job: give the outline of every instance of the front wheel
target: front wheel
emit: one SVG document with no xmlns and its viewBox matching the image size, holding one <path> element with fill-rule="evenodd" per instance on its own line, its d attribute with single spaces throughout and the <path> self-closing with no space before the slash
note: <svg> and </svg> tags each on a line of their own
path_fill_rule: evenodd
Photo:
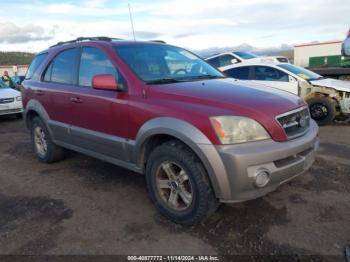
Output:
<svg viewBox="0 0 350 262">
<path fill-rule="evenodd" d="M 315 97 L 308 99 L 307 102 L 308 103 L 311 116 L 320 126 L 325 125 L 331 124 L 335 118 L 336 114 L 336 108 L 335 104 L 333 100 L 327 97 Z"/>
<path fill-rule="evenodd" d="M 206 173 L 202 165 L 193 152 L 185 145 L 177 141 L 170 141 L 159 146 L 152 152 L 147 163 L 146 174 L 147 185 L 151 199 L 160 212 L 162 214 L 177 223 L 190 225 L 199 223 L 203 221 L 213 213 L 217 209 L 219 202 L 215 197 Z"/>
</svg>

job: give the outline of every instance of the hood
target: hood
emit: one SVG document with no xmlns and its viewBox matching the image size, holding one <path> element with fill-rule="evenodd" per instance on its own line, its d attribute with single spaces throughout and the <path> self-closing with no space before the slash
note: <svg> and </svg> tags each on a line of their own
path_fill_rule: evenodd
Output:
<svg viewBox="0 0 350 262">
<path fill-rule="evenodd" d="M 335 79 L 326 78 L 324 79 L 309 81 L 312 83 L 310 84 L 321 86 L 332 88 L 337 90 L 340 91 L 350 92 L 350 81 L 339 80 Z"/>
<path fill-rule="evenodd" d="M 14 97 L 21 96 L 21 93 L 19 91 L 9 88 L 0 88 L 0 98 L 12 98 Z"/>
<path fill-rule="evenodd" d="M 193 112 L 199 112 L 208 116 L 223 115 L 232 115 L 249 117 L 261 123 L 266 129 L 270 131 L 276 127 L 277 123 L 275 119 L 276 116 L 300 107 L 305 105 L 305 102 L 297 96 L 290 93 L 260 85 L 228 78 L 226 79 L 218 79 L 161 85 L 156 85 L 152 86 L 152 92 L 154 96 L 159 96 L 168 101 L 168 104 L 179 102 L 186 103 L 181 107 L 181 111 L 187 108 Z"/>
</svg>

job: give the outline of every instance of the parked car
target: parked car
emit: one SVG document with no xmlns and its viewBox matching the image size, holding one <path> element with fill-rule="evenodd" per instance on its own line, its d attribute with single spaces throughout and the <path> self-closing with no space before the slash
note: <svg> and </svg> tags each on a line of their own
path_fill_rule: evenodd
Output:
<svg viewBox="0 0 350 262">
<path fill-rule="evenodd" d="M 345 56 L 350 56 L 350 29 L 348 33 L 348 34 L 342 45 L 342 54 Z"/>
<path fill-rule="evenodd" d="M 222 71 L 226 69 L 228 67 L 233 64 L 241 63 L 272 62 L 278 62 L 276 63 L 284 62 L 289 63 L 289 62 L 288 58 L 281 56 L 263 56 L 261 57 L 249 52 L 237 51 L 239 52 L 226 52 L 214 55 L 209 57 L 205 59 L 208 63 Z"/>
<path fill-rule="evenodd" d="M 320 125 L 324 125 L 332 123 L 334 119 L 339 118 L 350 117 L 350 82 L 348 81 L 325 78 L 307 69 L 287 63 L 274 64 L 268 63 L 256 63 L 248 65 L 233 65 L 224 71 L 226 75 L 237 79 L 250 81 L 266 85 L 266 86 L 280 89 L 301 96 L 308 104 L 312 118 Z"/>
<path fill-rule="evenodd" d="M 2 82 L 0 80 L 0 116 L 7 115 L 12 115 L 21 116 L 23 111 L 21 93 L 13 89 L 12 89 Z"/>
<path fill-rule="evenodd" d="M 230 79 L 198 57 L 185 49 L 160 43 L 126 41 L 103 38 L 79 38 L 75 41 L 64 42 L 39 53 L 34 59 L 23 83 L 23 100 L 25 108 L 25 120 L 30 130 L 33 147 L 39 160 L 48 163 L 62 159 L 66 148 L 86 154 L 145 175 L 150 198 L 161 213 L 177 223 L 188 224 L 199 223 L 215 211 L 220 202 L 228 203 L 244 201 L 262 196 L 275 189 L 281 184 L 304 172 L 312 165 L 318 144 L 318 125 L 310 118 L 308 109 L 304 101 L 296 96 L 282 91 L 272 91 L 263 87 Z"/>
</svg>

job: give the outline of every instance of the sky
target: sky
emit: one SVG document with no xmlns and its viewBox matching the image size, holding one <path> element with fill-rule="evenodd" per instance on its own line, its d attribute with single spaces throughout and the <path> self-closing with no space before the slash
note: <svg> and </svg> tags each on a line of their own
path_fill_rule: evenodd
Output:
<svg viewBox="0 0 350 262">
<path fill-rule="evenodd" d="M 18 0 L 8 1 L 0 0 L 0 51 L 21 51 L 38 52 L 60 41 L 70 40 L 80 36 L 106 36 L 127 39 L 133 39 L 129 14 L 128 3 L 130 3 L 133 17 L 136 40 L 146 40 L 161 39 L 171 44 L 195 50 L 202 50 L 214 47 L 238 46 L 244 44 L 248 44 L 258 48 L 277 47 L 283 45 L 291 45 L 309 42 L 343 40 L 350 26 L 350 0 L 211 0 L 207 1 L 189 0 L 156 0 L 152 1 L 130 0 L 80 0 L 75 1 L 63 0 L 36 0 L 30 1 Z"/>
</svg>

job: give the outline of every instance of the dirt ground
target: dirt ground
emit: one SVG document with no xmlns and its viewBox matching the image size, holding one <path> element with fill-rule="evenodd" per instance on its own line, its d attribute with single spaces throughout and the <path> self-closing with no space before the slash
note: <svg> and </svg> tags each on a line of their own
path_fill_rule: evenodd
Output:
<svg viewBox="0 0 350 262">
<path fill-rule="evenodd" d="M 283 185 L 276 191 L 262 198 L 234 205 L 222 205 L 216 214 L 204 224 L 190 227 L 176 225 L 159 215 L 149 200 L 146 190 L 144 177 L 110 164 L 75 153 L 70 153 L 64 161 L 49 165 L 38 162 L 31 150 L 29 136 L 23 121 L 12 118 L 0 118 L 0 254 L 173 254 L 269 254 L 326 255 L 335 255 L 344 260 L 344 247 L 350 243 L 350 126 L 339 124 L 320 128 L 320 148 L 317 159 L 310 171 Z"/>
</svg>

